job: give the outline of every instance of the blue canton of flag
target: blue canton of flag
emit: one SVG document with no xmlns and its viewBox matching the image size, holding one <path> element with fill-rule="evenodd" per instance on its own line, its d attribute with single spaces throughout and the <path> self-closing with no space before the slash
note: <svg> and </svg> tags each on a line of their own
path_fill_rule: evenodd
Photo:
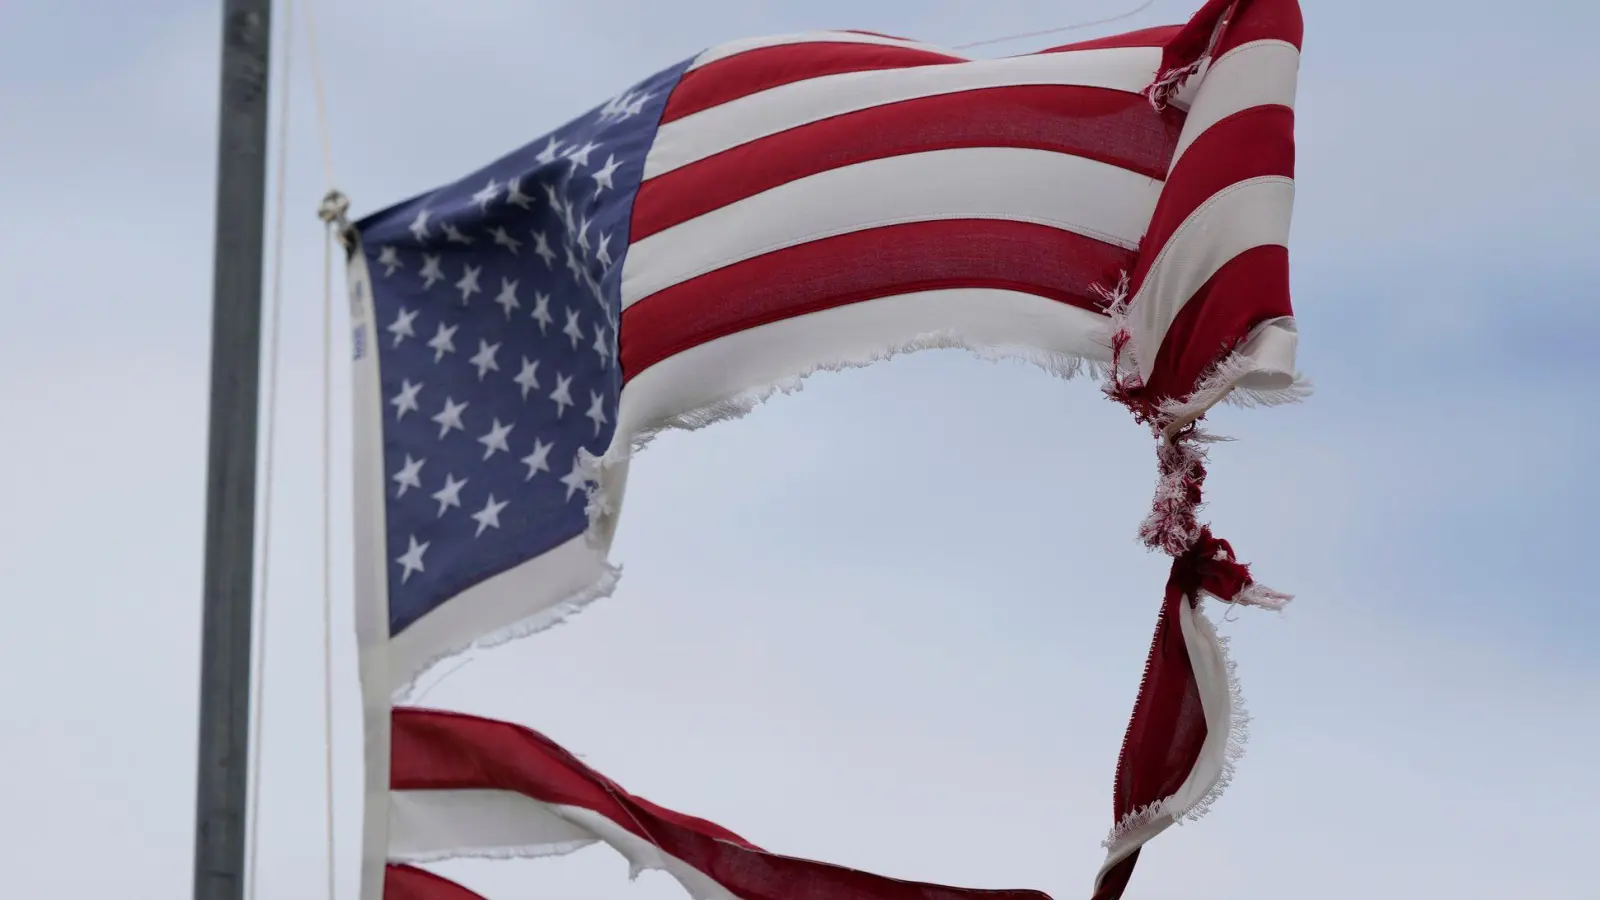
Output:
<svg viewBox="0 0 1600 900">
<path fill-rule="evenodd" d="M 575 539 L 586 531 L 586 481 L 578 463 L 580 449 L 603 455 L 612 438 L 621 383 L 618 349 L 621 274 L 632 204 L 665 102 L 684 66 L 678 66 L 642 83 L 567 125 L 453 184 L 371 215 L 357 224 L 370 269 L 382 390 L 389 626 L 391 637 L 468 588 Z"/>
</svg>

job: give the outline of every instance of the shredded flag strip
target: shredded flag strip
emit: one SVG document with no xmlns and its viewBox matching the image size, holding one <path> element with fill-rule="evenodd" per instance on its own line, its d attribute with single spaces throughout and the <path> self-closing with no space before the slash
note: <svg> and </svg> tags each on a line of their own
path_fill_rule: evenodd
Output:
<svg viewBox="0 0 1600 900">
<path fill-rule="evenodd" d="M 975 890 L 897 880 L 842 867 L 777 855 L 762 849 L 721 826 L 659 806 L 627 792 L 542 735 L 517 725 L 442 711 L 402 708 L 393 713 L 391 857 L 410 863 L 460 856 L 557 855 L 602 842 L 625 856 L 634 874 L 646 869 L 667 870 L 697 900 L 837 900 L 841 898 L 884 898 L 888 900 L 1049 900 L 1041 892 L 1020 890 Z M 416 900 L 432 900 L 433 894 L 417 893 Z M 440 828 L 446 823 L 461 823 L 465 828 Z M 458 843 L 465 834 L 474 836 L 469 844 Z"/>
<path fill-rule="evenodd" d="M 1200 516 L 1210 436 L 1200 425 L 1219 401 L 1267 405 L 1297 400 L 1308 389 L 1296 372 L 1287 244 L 1294 190 L 1294 100 L 1303 22 L 1295 0 L 1210 0 L 1188 21 L 1011 57 L 985 60 L 896 37 L 849 31 L 812 32 L 724 43 L 644 80 L 581 117 L 455 182 L 370 215 L 346 229 L 354 350 L 357 624 L 368 744 L 363 900 L 474 896 L 412 864 L 457 854 L 539 852 L 600 841 L 641 865 L 664 865 L 698 898 L 901 897 L 907 884 L 924 896 L 1041 896 L 921 885 L 771 855 L 719 827 L 656 807 L 591 772 L 537 733 L 512 725 L 402 707 L 418 678 L 447 657 L 542 630 L 614 590 L 620 573 L 608 555 L 632 459 L 657 433 L 735 418 L 808 376 L 936 346 L 1027 360 L 1060 377 L 1091 375 L 1153 435 L 1157 490 L 1138 537 L 1172 559 L 1167 586 L 1116 773 L 1106 859 L 1092 886 L 1096 900 L 1121 897 L 1144 844 L 1172 824 L 1202 813 L 1230 781 L 1246 719 L 1226 649 L 1202 607 L 1205 600 L 1278 609 L 1290 598 L 1264 586 Z"/>
</svg>

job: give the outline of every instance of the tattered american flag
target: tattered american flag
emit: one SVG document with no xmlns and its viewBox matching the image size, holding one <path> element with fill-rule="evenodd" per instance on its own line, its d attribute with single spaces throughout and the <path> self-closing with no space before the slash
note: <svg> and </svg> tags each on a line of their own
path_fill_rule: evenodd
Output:
<svg viewBox="0 0 1600 900">
<path fill-rule="evenodd" d="M 461 889 L 408 864 L 458 853 L 541 853 L 568 842 L 606 841 L 640 865 L 665 865 L 698 897 L 788 898 L 938 896 L 968 893 L 770 856 L 717 826 L 654 807 L 604 781 L 541 736 L 509 724 L 392 706 L 430 666 L 461 651 L 540 630 L 614 588 L 608 553 L 631 455 L 663 428 L 695 428 L 738 414 L 815 370 L 863 365 L 899 352 L 943 346 L 1021 357 L 1063 376 L 1092 371 L 1157 439 L 1159 484 L 1141 539 L 1173 557 L 1167 593 L 1118 768 L 1107 860 L 1095 882 L 1095 897 L 1120 897 L 1142 845 L 1166 826 L 1203 810 L 1228 781 L 1242 713 L 1222 646 L 1200 606 L 1203 598 L 1276 608 L 1288 597 L 1264 588 L 1197 516 L 1204 476 L 1202 415 L 1224 398 L 1269 404 L 1299 397 L 1286 248 L 1293 192 L 1293 104 L 1302 26 L 1294 0 L 1210 0 L 1190 22 L 986 61 L 895 37 L 839 30 L 725 43 L 647 79 L 572 122 L 456 182 L 372 215 L 348 228 L 356 404 L 357 613 L 368 740 L 364 900 L 465 896 Z M 449 768 L 458 755 L 495 764 Z M 771 877 L 736 876 L 753 865 Z"/>
</svg>

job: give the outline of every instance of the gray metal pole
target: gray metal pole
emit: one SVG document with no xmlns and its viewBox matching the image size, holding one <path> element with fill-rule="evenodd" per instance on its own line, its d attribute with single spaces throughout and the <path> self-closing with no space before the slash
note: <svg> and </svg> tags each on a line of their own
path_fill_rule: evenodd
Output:
<svg viewBox="0 0 1600 900">
<path fill-rule="evenodd" d="M 241 900 L 244 893 L 253 593 L 258 409 L 270 43 L 270 0 L 224 0 L 214 263 L 211 382 L 208 456 L 194 880 L 194 900 Z"/>
</svg>

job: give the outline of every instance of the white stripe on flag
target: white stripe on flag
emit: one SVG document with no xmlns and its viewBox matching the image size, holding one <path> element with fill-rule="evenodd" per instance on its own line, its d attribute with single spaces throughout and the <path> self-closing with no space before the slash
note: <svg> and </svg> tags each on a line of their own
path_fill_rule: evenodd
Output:
<svg viewBox="0 0 1600 900">
<path fill-rule="evenodd" d="M 888 157 L 821 172 L 745 198 L 655 234 L 630 247 L 623 268 L 622 303 L 625 308 L 659 291 L 730 264 L 815 240 L 889 225 L 950 219 L 998 219 L 1047 225 L 1134 250 L 1149 223 L 1162 183 L 1142 174 L 1083 157 L 1035 149 L 982 147 L 944 150 Z M 989 177 L 993 172 L 1005 172 L 1005 178 Z"/>
<path fill-rule="evenodd" d="M 1182 222 L 1161 249 L 1129 307 L 1131 332 L 1135 346 L 1139 348 L 1140 377 L 1148 378 L 1168 329 L 1185 304 L 1221 267 L 1240 254 L 1258 246 L 1287 245 L 1293 202 L 1294 180 L 1281 176 L 1263 176 L 1238 182 L 1212 195 Z"/>
<path fill-rule="evenodd" d="M 557 623 L 589 601 L 608 594 L 614 585 L 614 575 L 607 565 L 605 546 L 592 546 L 582 534 L 542 554 L 468 588 L 412 623 L 389 643 L 389 692 L 394 701 L 403 701 L 414 680 L 442 660 L 473 647 L 489 647 L 523 635 L 535 633 Z M 570 460 L 550 460 L 553 466 L 570 465 Z"/>
<path fill-rule="evenodd" d="M 593 832 L 576 824 L 558 814 L 563 807 L 552 806 L 514 792 L 498 790 L 415 790 L 390 792 L 389 824 L 391 861 L 425 863 L 456 857 L 552 856 L 571 852 L 600 840 Z"/>
<path fill-rule="evenodd" d="M 1096 878 L 1097 885 L 1108 871 L 1135 850 L 1180 820 L 1203 813 L 1226 783 L 1233 763 L 1239 755 L 1240 745 L 1229 742 L 1235 739 L 1236 714 L 1242 716 L 1225 650 L 1209 620 L 1186 600 L 1179 604 L 1179 625 L 1191 665 L 1206 725 L 1206 737 L 1187 777 L 1179 789 L 1158 804 L 1159 808 L 1149 810 L 1147 819 L 1107 839 L 1107 856 Z"/>
<path fill-rule="evenodd" d="M 665 852 L 597 812 L 582 807 L 543 803 L 521 795 L 503 791 L 394 791 L 394 842 L 390 857 L 397 862 L 421 862 L 464 857 L 541 857 L 571 852 L 593 843 L 604 843 L 627 859 L 631 874 L 648 869 L 664 870 L 678 880 L 695 900 L 741 900 L 735 894 L 698 869 Z"/>
<path fill-rule="evenodd" d="M 1240 111 L 1261 105 L 1279 105 L 1294 109 L 1300 53 L 1291 43 L 1279 40 L 1260 40 L 1241 45 L 1220 58 L 1204 75 L 1204 89 L 1189 112 L 1173 156 L 1169 171 L 1198 137 L 1218 122 Z"/>
<path fill-rule="evenodd" d="M 388 836 L 386 828 L 390 774 L 390 654 L 387 535 L 385 513 L 387 486 L 382 465 L 357 464 L 353 468 L 353 601 L 364 727 L 363 835 L 361 851 L 361 900 L 382 900 Z M 354 347 L 351 380 L 353 458 L 359 461 L 383 459 L 383 403 L 370 272 L 364 248 L 358 246 L 348 261 L 347 280 Z"/>
<path fill-rule="evenodd" d="M 816 370 L 868 365 L 895 352 L 925 344 L 993 348 L 998 356 L 1015 347 L 1017 355 L 1045 362 L 1058 371 L 1070 369 L 1078 359 L 1109 363 L 1109 350 L 1103 342 L 1109 321 L 1102 315 L 1054 300 L 1019 292 L 993 289 L 950 289 L 903 294 L 850 304 L 769 323 L 712 340 L 676 354 L 638 373 L 623 389 L 612 456 L 625 455 L 630 435 L 653 433 L 680 415 L 744 397 L 752 401 Z"/>
<path fill-rule="evenodd" d="M 753 140 L 832 117 L 890 103 L 983 88 L 1019 85 L 1076 85 L 1138 93 L 1149 83 L 1161 59 L 1160 47 L 1098 49 L 975 61 L 954 65 L 922 66 L 821 76 L 754 93 L 665 124 L 660 129 L 644 164 L 646 180 Z"/>
</svg>

